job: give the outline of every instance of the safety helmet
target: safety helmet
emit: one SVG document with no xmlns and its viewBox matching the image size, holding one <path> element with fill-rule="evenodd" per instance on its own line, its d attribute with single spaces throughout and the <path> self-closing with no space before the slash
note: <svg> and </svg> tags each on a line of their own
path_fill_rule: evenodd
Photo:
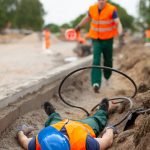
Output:
<svg viewBox="0 0 150 150">
<path fill-rule="evenodd" d="M 41 147 L 41 150 L 70 150 L 70 145 L 68 140 L 67 137 L 66 137 L 60 132 L 53 127 L 49 126 L 50 127 L 47 127 L 41 130 L 39 134 L 38 135 L 38 141 Z"/>
</svg>

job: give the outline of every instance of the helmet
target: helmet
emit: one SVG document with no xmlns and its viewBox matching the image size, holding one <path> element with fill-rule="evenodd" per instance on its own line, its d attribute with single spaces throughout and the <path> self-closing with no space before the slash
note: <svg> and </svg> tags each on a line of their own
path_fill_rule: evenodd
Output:
<svg viewBox="0 0 150 150">
<path fill-rule="evenodd" d="M 38 135 L 38 141 L 40 145 L 42 150 L 70 150 L 70 145 L 68 139 L 60 132 L 53 127 L 49 126 L 47 127 L 43 129 L 42 129 Z"/>
</svg>

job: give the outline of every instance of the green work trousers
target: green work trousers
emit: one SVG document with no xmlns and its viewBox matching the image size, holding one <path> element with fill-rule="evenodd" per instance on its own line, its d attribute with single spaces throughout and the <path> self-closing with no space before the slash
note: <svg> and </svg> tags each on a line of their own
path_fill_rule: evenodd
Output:
<svg viewBox="0 0 150 150">
<path fill-rule="evenodd" d="M 150 42 L 150 38 L 145 38 L 145 42 Z"/>
<path fill-rule="evenodd" d="M 108 113 L 103 110 L 100 110 L 99 108 L 95 114 L 91 116 L 81 120 L 77 120 L 77 121 L 88 125 L 92 128 L 96 135 L 97 137 L 102 130 L 103 130 L 107 122 L 108 118 Z M 47 120 L 45 124 L 45 128 L 46 127 L 48 126 L 56 123 L 62 121 L 62 119 L 58 113 L 54 113 L 50 115 Z"/>
<path fill-rule="evenodd" d="M 99 66 L 101 62 L 101 54 L 103 54 L 104 66 L 109 67 L 111 67 L 112 69 L 113 64 L 112 60 L 113 52 L 113 39 L 103 40 L 98 39 L 94 39 L 92 40 L 93 48 L 93 65 L 95 65 Z M 92 85 L 96 83 L 100 85 L 101 85 L 102 76 L 102 72 L 101 69 L 95 68 L 93 68 L 91 72 L 91 79 Z M 110 70 L 103 70 L 105 79 L 109 79 L 112 73 Z"/>
</svg>

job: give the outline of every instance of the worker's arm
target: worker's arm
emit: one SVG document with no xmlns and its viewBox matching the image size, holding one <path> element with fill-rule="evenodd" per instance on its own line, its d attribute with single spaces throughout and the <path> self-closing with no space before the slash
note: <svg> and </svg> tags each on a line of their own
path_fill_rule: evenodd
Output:
<svg viewBox="0 0 150 150">
<path fill-rule="evenodd" d="M 121 35 L 122 35 L 123 31 L 123 28 L 121 22 L 119 18 L 115 18 L 117 19 L 114 19 L 115 23 L 117 24 L 118 34 Z"/>
<path fill-rule="evenodd" d="M 113 129 L 109 128 L 108 129 L 107 128 L 105 132 L 102 137 L 103 138 L 96 138 L 96 139 L 98 142 L 100 146 L 100 150 L 105 150 L 111 146 L 113 142 L 114 132 L 113 134 Z"/>
<path fill-rule="evenodd" d="M 32 139 L 33 138 L 29 138 L 22 132 L 24 131 L 19 131 L 17 134 L 17 138 L 20 145 L 21 146 L 26 150 L 28 150 L 28 146 L 30 142 Z"/>
<path fill-rule="evenodd" d="M 91 18 L 90 17 L 88 13 L 81 21 L 75 28 L 78 29 L 80 28 L 88 22 L 89 22 Z"/>
<path fill-rule="evenodd" d="M 17 139 L 20 145 L 21 146 L 26 150 L 28 149 L 28 146 L 30 142 L 32 139 L 33 138 L 29 138 L 26 136 L 34 130 L 34 128 L 33 127 L 24 125 L 20 125 L 22 126 L 18 126 L 17 129 L 17 136 L 16 134 L 17 138 Z"/>
</svg>

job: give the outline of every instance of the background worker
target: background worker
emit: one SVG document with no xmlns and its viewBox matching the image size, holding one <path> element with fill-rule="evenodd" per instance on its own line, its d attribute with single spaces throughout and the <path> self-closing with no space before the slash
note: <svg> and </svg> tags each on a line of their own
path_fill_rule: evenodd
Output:
<svg viewBox="0 0 150 150">
<path fill-rule="evenodd" d="M 50 32 L 48 28 L 45 28 L 43 32 L 44 38 L 44 49 L 49 49 L 50 47 L 50 43 L 51 45 L 50 40 Z"/>
<path fill-rule="evenodd" d="M 51 50 L 53 49 L 50 49 L 51 45 L 51 33 L 49 29 L 47 28 L 45 28 L 43 32 L 43 41 L 44 45 L 43 43 L 44 47 L 44 52 L 43 53 L 45 54 L 52 55 L 56 54 Z"/>
<path fill-rule="evenodd" d="M 107 0 L 98 0 L 98 2 L 90 7 L 87 14 L 76 27 L 76 31 L 79 31 L 82 26 L 91 20 L 91 25 L 90 27 L 89 36 L 92 40 L 93 48 L 94 49 L 93 54 L 93 65 L 100 65 L 101 59 L 101 53 L 103 53 L 104 61 L 104 66 L 111 67 L 112 67 L 113 43 L 113 39 L 117 34 L 121 35 L 122 33 L 122 27 L 119 17 L 118 19 L 118 15 L 116 7 L 108 3 Z M 99 69 L 93 68 L 91 74 L 92 85 L 95 92 L 99 92 L 99 89 L 101 85 L 101 78 L 102 80 L 101 70 Z M 108 70 L 104 70 L 104 76 L 107 81 L 109 79 L 111 75 L 111 71 Z"/>
<path fill-rule="evenodd" d="M 145 46 L 150 46 L 150 29 L 147 29 L 145 32 Z"/>
<path fill-rule="evenodd" d="M 109 126 L 105 129 L 105 133 L 103 134 L 102 138 L 96 138 L 99 134 L 104 128 L 107 122 L 108 118 L 108 112 L 109 104 L 107 99 L 103 99 L 99 106 L 99 108 L 96 113 L 92 116 L 82 120 L 76 121 L 70 120 L 68 119 L 62 120 L 59 114 L 55 112 L 55 110 L 53 106 L 48 102 L 45 103 L 44 106 L 45 111 L 49 117 L 45 124 L 45 128 L 41 130 L 37 136 L 32 138 L 27 138 L 27 133 L 31 132 L 31 128 L 23 127 L 19 130 L 17 134 L 18 140 L 20 144 L 24 149 L 33 150 L 103 150 L 111 146 L 113 141 L 113 136 L 115 129 L 113 126 Z"/>
</svg>

